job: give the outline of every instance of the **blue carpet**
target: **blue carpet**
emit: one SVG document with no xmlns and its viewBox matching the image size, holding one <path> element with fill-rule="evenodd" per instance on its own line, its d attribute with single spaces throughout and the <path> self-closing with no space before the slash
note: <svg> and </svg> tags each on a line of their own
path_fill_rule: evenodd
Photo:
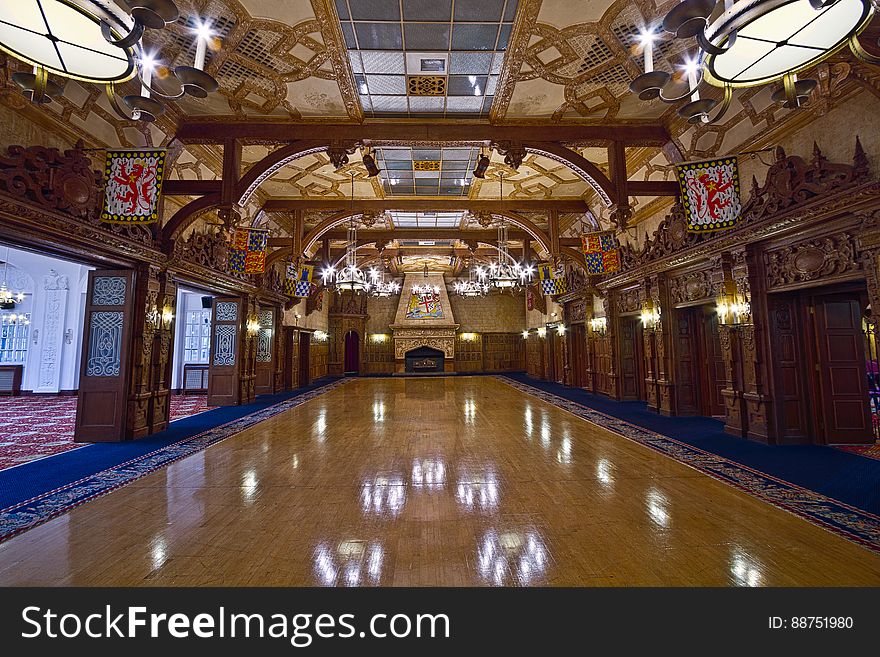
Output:
<svg viewBox="0 0 880 657">
<path fill-rule="evenodd" d="M 332 382 L 336 378 L 325 378 L 316 381 L 310 385 L 290 392 L 259 396 L 254 403 L 248 405 L 221 407 L 175 421 L 164 431 L 138 440 L 116 443 L 97 443 L 0 471 L 0 509 L 6 508 L 135 458 L 284 401 L 314 390 Z"/>
<path fill-rule="evenodd" d="M 704 417 L 665 417 L 648 410 L 645 403 L 636 401 L 620 402 L 582 390 L 536 379 L 524 374 L 508 374 L 508 378 L 558 396 L 584 406 L 687 444 L 871 513 L 880 515 L 880 461 L 824 446 L 773 446 L 725 434 L 722 421 Z"/>
</svg>

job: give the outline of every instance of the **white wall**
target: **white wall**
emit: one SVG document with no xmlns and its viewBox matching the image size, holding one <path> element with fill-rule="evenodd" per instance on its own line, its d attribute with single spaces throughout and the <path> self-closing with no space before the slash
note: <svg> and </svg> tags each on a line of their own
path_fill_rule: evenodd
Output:
<svg viewBox="0 0 880 657">
<path fill-rule="evenodd" d="M 175 331 L 172 370 L 171 390 L 175 390 L 182 387 L 184 361 L 185 325 L 187 312 L 203 309 L 201 300 L 203 296 L 212 296 L 208 293 L 191 291 L 179 287 L 176 305 L 175 320 Z"/>
<path fill-rule="evenodd" d="M 9 287 L 16 292 L 12 271 L 18 271 L 21 281 L 28 281 L 25 285 L 26 299 L 12 313 L 31 313 L 28 353 L 24 367 L 22 389 L 40 393 L 53 393 L 76 390 L 78 386 L 82 343 L 85 290 L 89 267 L 46 256 L 9 248 L 8 259 L 10 266 Z M 0 247 L 0 260 L 6 260 L 6 247 Z"/>
</svg>

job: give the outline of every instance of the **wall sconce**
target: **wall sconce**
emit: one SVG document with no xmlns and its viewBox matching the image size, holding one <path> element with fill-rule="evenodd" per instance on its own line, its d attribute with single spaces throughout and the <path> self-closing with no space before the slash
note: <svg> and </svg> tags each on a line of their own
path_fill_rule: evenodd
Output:
<svg viewBox="0 0 880 657">
<path fill-rule="evenodd" d="M 749 324 L 751 317 L 750 303 L 738 294 L 735 294 L 731 300 L 728 296 L 723 296 L 717 303 L 717 311 L 719 318 L 719 322 L 723 325 L 736 325 Z"/>
<path fill-rule="evenodd" d="M 546 328 L 544 327 L 540 327 L 537 329 L 537 333 L 540 338 L 545 338 L 546 336 Z"/>
<path fill-rule="evenodd" d="M 528 339 L 529 335 L 529 331 L 528 330 L 524 330 L 523 329 L 522 334 L 523 339 Z"/>
<path fill-rule="evenodd" d="M 566 328 L 564 324 L 559 324 L 556 328 L 558 334 L 560 335 L 564 335 L 566 330 Z"/>
<path fill-rule="evenodd" d="M 459 333 L 460 338 L 464 341 L 475 341 L 478 337 L 476 333 L 470 332 Z"/>
<path fill-rule="evenodd" d="M 174 318 L 173 309 L 169 306 L 165 306 L 163 309 L 161 318 L 163 327 L 166 331 L 170 329 Z"/>
<path fill-rule="evenodd" d="M 247 332 L 250 336 L 255 336 L 259 333 L 260 325 L 258 319 L 255 317 L 251 317 L 248 321 L 246 326 Z"/>
<path fill-rule="evenodd" d="M 297 320 L 301 319 L 302 315 L 297 313 L 297 314 L 294 315 L 295 319 Z"/>
<path fill-rule="evenodd" d="M 603 316 L 601 317 L 595 317 L 590 320 L 589 324 L 592 332 L 604 337 L 607 331 L 607 318 Z"/>
<path fill-rule="evenodd" d="M 371 334 L 371 341 L 375 343 L 382 343 L 386 342 L 388 338 L 388 334 Z"/>
<path fill-rule="evenodd" d="M 660 324 L 661 310 L 659 305 L 655 307 L 644 307 L 641 313 L 641 319 L 644 328 L 653 330 Z"/>
<path fill-rule="evenodd" d="M 320 330 L 316 330 L 313 335 L 316 342 L 326 342 L 329 337 L 328 333 Z"/>
</svg>

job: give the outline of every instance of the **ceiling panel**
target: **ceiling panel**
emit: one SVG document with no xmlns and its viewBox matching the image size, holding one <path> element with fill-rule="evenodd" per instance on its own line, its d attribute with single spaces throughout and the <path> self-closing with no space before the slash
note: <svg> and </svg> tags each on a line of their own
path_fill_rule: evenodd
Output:
<svg viewBox="0 0 880 657">
<path fill-rule="evenodd" d="M 370 116 L 438 116 L 479 117 L 488 115 L 518 6 L 520 0 L 335 0 L 336 10 L 349 53 L 352 69 L 365 113 Z"/>
</svg>

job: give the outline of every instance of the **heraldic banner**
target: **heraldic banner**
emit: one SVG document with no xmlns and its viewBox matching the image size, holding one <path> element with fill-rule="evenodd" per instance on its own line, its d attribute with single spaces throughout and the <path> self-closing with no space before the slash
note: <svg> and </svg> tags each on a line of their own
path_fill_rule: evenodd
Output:
<svg viewBox="0 0 880 657">
<path fill-rule="evenodd" d="M 538 265 L 538 271 L 541 290 L 544 295 L 549 295 L 553 296 L 565 293 L 567 289 L 566 280 L 564 276 L 559 276 L 553 265 L 549 263 L 543 263 Z"/>
<path fill-rule="evenodd" d="M 113 223 L 156 223 L 159 219 L 159 204 L 165 172 L 166 149 L 143 149 L 141 150 L 108 150 L 106 154 L 104 177 L 104 199 L 100 217 L 102 222 Z"/>
<path fill-rule="evenodd" d="M 582 235 L 582 249 L 585 255 L 588 273 L 592 275 L 596 275 L 617 272 L 620 268 L 620 259 L 619 246 L 615 234 L 609 230 L 605 232 L 598 232 Z"/>
<path fill-rule="evenodd" d="M 290 262 L 287 266 L 284 290 L 286 295 L 299 298 L 308 298 L 313 288 L 312 282 L 314 269 L 313 265 L 304 265 L 298 269 L 295 263 Z"/>
<path fill-rule="evenodd" d="M 243 228 L 236 228 L 233 233 L 232 239 L 229 249 L 229 266 L 231 271 L 248 274 L 256 274 L 265 272 L 265 262 L 269 231 L 265 229 Z"/>
<path fill-rule="evenodd" d="M 739 218 L 742 208 L 739 183 L 738 162 L 737 157 L 727 157 L 705 161 L 684 163 L 677 166 L 681 197 L 685 212 L 688 232 L 702 232 L 729 229 L 735 225 Z"/>
</svg>

